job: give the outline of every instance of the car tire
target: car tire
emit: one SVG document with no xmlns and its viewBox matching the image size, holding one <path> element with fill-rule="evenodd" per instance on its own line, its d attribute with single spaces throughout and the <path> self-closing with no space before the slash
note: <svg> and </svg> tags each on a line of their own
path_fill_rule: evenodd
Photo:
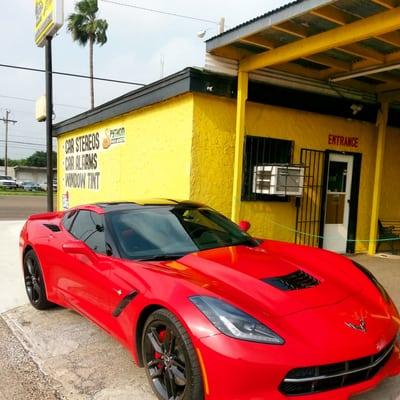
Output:
<svg viewBox="0 0 400 400">
<path fill-rule="evenodd" d="M 52 308 L 56 305 L 48 301 L 41 266 L 37 257 L 33 250 L 29 250 L 25 255 L 23 261 L 23 267 L 25 286 L 28 298 L 33 307 L 39 310 L 44 310 Z"/>
<path fill-rule="evenodd" d="M 186 330 L 174 314 L 165 309 L 159 309 L 151 314 L 148 318 L 144 326 L 142 338 L 142 358 L 148 379 L 152 388 L 159 400 L 177 399 L 182 400 L 204 400 L 202 374 L 197 356 L 191 340 Z"/>
</svg>

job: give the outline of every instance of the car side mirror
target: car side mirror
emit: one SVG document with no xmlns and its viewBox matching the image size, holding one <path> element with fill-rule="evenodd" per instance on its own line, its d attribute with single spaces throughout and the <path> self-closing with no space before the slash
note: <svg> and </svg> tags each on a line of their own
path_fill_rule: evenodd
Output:
<svg viewBox="0 0 400 400">
<path fill-rule="evenodd" d="M 246 232 L 250 229 L 251 225 L 250 222 L 243 220 L 244 221 L 240 221 L 239 224 L 238 224 L 241 231 Z"/>
</svg>

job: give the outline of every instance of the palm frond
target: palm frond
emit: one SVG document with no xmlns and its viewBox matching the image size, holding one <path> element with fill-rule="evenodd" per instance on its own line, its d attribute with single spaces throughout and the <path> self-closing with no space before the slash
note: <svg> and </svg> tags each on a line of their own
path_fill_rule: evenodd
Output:
<svg viewBox="0 0 400 400">
<path fill-rule="evenodd" d="M 82 0 L 76 3 L 75 8 L 76 12 L 70 15 L 67 20 L 67 29 L 71 34 L 73 40 L 78 42 L 80 45 L 85 46 L 89 40 L 91 36 L 94 42 L 102 46 L 107 42 L 107 36 L 106 32 L 108 28 L 108 24 L 106 20 L 102 19 L 96 19 L 96 15 L 98 11 L 98 5 L 97 0 Z"/>
<path fill-rule="evenodd" d="M 106 20 L 102 19 L 99 19 L 95 21 L 95 27 L 94 25 L 95 31 L 95 39 L 96 43 L 100 44 L 100 46 L 104 45 L 107 41 L 108 40 L 107 35 L 108 24 Z"/>
<path fill-rule="evenodd" d="M 75 4 L 75 9 L 77 13 L 84 14 L 94 19 L 98 10 L 98 1 L 96 0 L 82 0 Z"/>
<path fill-rule="evenodd" d="M 79 14 L 71 14 L 67 20 L 67 30 L 71 33 L 73 40 L 78 42 L 81 45 L 85 46 L 88 40 L 87 33 L 87 29 L 88 21 L 85 15 Z"/>
</svg>

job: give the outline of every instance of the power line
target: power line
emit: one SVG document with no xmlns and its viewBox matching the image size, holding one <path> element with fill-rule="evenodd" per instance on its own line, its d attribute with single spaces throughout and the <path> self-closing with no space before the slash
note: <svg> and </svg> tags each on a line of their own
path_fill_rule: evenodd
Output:
<svg viewBox="0 0 400 400">
<path fill-rule="evenodd" d="M 186 15 L 169 12 L 160 10 L 143 7 L 131 4 L 123 3 L 117 1 L 109 0 L 100 0 L 106 3 L 109 3 L 121 6 L 137 9 L 144 11 L 150 12 L 177 17 L 187 19 L 203 22 L 207 23 L 211 23 L 216 25 L 220 25 L 220 22 L 215 21 L 202 18 L 195 17 Z"/>
<path fill-rule="evenodd" d="M 94 80 L 103 81 L 107 82 L 123 84 L 139 86 L 145 86 L 145 84 L 136 82 L 126 81 L 106 78 L 98 77 L 93 77 Z M 8 64 L 0 64 L 0 67 L 7 68 L 29 71 L 45 73 L 46 71 L 42 69 L 31 67 L 20 66 Z M 78 74 L 63 72 L 53 71 L 52 74 L 65 76 L 77 78 L 87 79 L 91 79 L 91 77 L 87 75 Z"/>
<path fill-rule="evenodd" d="M 34 146 L 14 144 L 10 144 L 9 147 L 10 149 L 15 150 L 24 150 L 37 151 L 41 151 L 45 152 L 46 151 L 44 147 L 42 148 L 36 147 Z M 0 149 L 2 145 L 3 144 L 0 144 Z M 7 157 L 10 158 L 10 156 Z"/>
<path fill-rule="evenodd" d="M 16 141 L 8 140 L 8 143 L 16 144 L 27 145 L 31 145 L 45 147 L 47 146 L 44 144 L 38 143 L 26 142 Z M 4 143 L 7 141 L 3 140 L 0 140 L 0 143 Z"/>
<path fill-rule="evenodd" d="M 31 102 L 36 102 L 36 99 L 27 98 L 21 97 L 10 96 L 4 95 L 0 95 L 0 98 L 4 98 L 16 100 Z M 54 104 L 61 107 L 73 108 L 78 109 L 87 109 L 87 107 L 83 107 L 66 104 L 56 103 Z"/>
<path fill-rule="evenodd" d="M 13 139 L 22 140 L 35 140 L 40 139 L 42 138 L 38 136 L 40 135 L 28 135 L 14 134 L 15 130 L 13 130 L 15 129 L 11 130 L 11 135 Z M 43 136 L 42 134 L 41 136 Z"/>
</svg>

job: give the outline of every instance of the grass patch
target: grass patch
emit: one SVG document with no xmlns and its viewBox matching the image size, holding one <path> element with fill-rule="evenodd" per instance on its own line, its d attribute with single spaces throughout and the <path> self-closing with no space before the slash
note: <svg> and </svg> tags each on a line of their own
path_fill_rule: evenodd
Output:
<svg viewBox="0 0 400 400">
<path fill-rule="evenodd" d="M 0 189 L 0 196 L 46 196 L 47 194 L 47 192 L 41 191 L 27 191 L 19 189 L 12 190 L 12 189 L 6 190 L 8 189 Z"/>
</svg>

